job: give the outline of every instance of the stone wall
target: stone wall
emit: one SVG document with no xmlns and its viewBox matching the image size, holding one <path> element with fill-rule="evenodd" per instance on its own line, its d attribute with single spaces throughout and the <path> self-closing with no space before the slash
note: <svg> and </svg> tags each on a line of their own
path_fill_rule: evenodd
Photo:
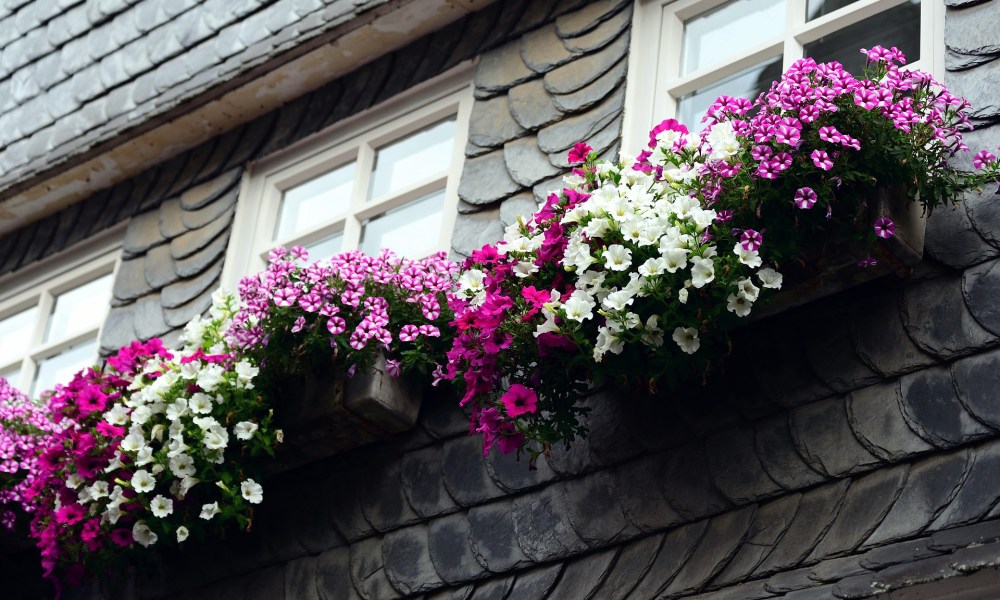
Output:
<svg viewBox="0 0 1000 600">
<path fill-rule="evenodd" d="M 1000 205 L 989 190 L 930 216 L 925 260 L 910 279 L 887 278 L 755 323 L 736 332 L 736 351 L 719 381 L 651 399 L 600 389 L 589 400 L 591 437 L 540 459 L 536 471 L 506 455 L 482 456 L 480 439 L 467 436 L 468 420 L 444 390 L 429 390 L 418 425 L 406 434 L 271 478 L 251 532 L 165 554 L 121 582 L 78 589 L 75 598 L 326 598 L 523 599 L 636 598 L 763 599 L 863 598 L 933 580 L 951 579 L 961 588 L 964 575 L 1000 565 L 1000 408 L 1000 314 L 995 307 L 1000 284 Z M 503 225 L 532 208 L 556 183 L 565 149 L 582 138 L 609 155 L 618 143 L 630 6 L 621 0 L 589 3 L 505 2 L 494 9 L 414 45 L 436 73 L 456 57 L 478 55 L 475 105 L 453 250 L 460 255 L 500 236 Z M 230 160 L 207 175 L 149 202 L 129 224 L 128 261 L 146 261 L 120 276 L 115 296 L 137 332 L 141 304 L 167 311 L 177 285 L 216 271 L 207 257 L 199 275 L 183 276 L 172 248 L 208 247 L 227 231 L 205 219 L 229 220 L 232 169 L 340 118 L 290 107 L 241 132 L 257 141 L 232 144 L 242 160 Z M 1000 142 L 999 111 L 992 95 L 1000 43 L 980 26 L 997 16 L 1000 2 L 950 2 L 946 27 L 949 86 L 979 106 L 970 146 L 994 147 Z M 367 102 L 407 87 L 393 78 L 393 65 L 417 59 L 411 52 L 351 77 L 383 81 Z M 329 106 L 317 96 L 302 100 L 301 106 Z M 348 77 L 325 92 L 359 81 Z"/>
</svg>

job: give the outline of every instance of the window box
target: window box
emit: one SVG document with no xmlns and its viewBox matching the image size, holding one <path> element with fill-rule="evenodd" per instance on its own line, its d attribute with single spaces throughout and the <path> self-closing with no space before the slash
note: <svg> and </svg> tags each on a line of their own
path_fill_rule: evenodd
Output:
<svg viewBox="0 0 1000 600">
<path fill-rule="evenodd" d="M 919 202 L 910 201 L 903 195 L 886 188 L 874 188 L 868 196 L 866 214 L 858 216 L 859 228 L 870 228 L 872 221 L 881 216 L 888 216 L 896 225 L 895 233 L 891 238 L 878 240 L 873 256 L 878 261 L 874 267 L 860 268 L 857 261 L 872 252 L 862 243 L 848 240 L 826 239 L 833 244 L 811 248 L 803 265 L 786 264 L 780 269 L 784 277 L 783 289 L 753 315 L 750 320 L 758 320 L 893 273 L 900 277 L 907 277 L 922 259 L 926 224 L 926 216 Z"/>
<path fill-rule="evenodd" d="M 359 372 L 350 378 L 338 368 L 312 376 L 291 377 L 285 382 L 275 414 L 277 426 L 283 429 L 285 442 L 279 446 L 273 472 L 282 471 L 380 440 L 412 428 L 416 422 L 422 399 L 423 386 L 404 374 L 397 379 L 386 373 L 385 357 L 380 357 L 372 371 L 368 373 Z"/>
</svg>

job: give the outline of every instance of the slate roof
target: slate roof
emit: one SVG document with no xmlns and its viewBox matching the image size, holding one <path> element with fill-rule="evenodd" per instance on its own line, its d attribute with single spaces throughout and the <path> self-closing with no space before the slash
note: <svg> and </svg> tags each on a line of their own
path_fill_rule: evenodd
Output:
<svg viewBox="0 0 1000 600">
<path fill-rule="evenodd" d="M 224 82 L 241 77 L 255 67 L 389 0 L 11 0 L 0 4 L 0 190 L 43 171 L 170 110 Z"/>
</svg>

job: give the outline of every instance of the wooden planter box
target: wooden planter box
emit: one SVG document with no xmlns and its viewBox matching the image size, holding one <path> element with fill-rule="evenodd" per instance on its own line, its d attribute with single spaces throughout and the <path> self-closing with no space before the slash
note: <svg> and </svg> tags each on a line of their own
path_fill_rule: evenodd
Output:
<svg viewBox="0 0 1000 600">
<path fill-rule="evenodd" d="M 873 252 L 863 244 L 852 242 L 825 246 L 822 253 L 802 268 L 783 273 L 784 279 L 782 290 L 752 314 L 750 320 L 755 321 L 893 273 L 900 277 L 907 277 L 922 259 L 927 218 L 919 202 L 913 202 L 884 188 L 877 188 L 869 195 L 865 226 L 869 227 L 879 216 L 887 216 L 895 222 L 896 231 L 893 237 L 879 240 Z M 870 253 L 879 262 L 875 267 L 860 268 L 857 262 Z"/>
<path fill-rule="evenodd" d="M 339 371 L 330 371 L 288 381 L 279 404 L 274 407 L 276 426 L 284 430 L 284 442 L 276 450 L 277 455 L 272 472 L 278 472 L 331 456 L 337 453 L 377 441 L 412 428 L 416 424 L 424 387 L 405 374 L 395 379 L 386 373 L 384 357 L 380 357 L 371 373 L 356 373 L 352 379 Z"/>
</svg>

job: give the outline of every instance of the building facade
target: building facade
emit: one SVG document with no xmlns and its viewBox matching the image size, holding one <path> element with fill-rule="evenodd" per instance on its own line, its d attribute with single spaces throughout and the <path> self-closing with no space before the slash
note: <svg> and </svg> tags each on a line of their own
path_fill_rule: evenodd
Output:
<svg viewBox="0 0 1000 600">
<path fill-rule="evenodd" d="M 969 146 L 988 149 L 1000 143 L 1000 35 L 990 25 L 1000 17 L 998 0 L 719 1 L 715 0 L 280 0 L 267 2 L 195 0 L 8 0 L 0 11 L 0 374 L 35 394 L 131 340 L 161 337 L 174 344 L 184 323 L 208 309 L 212 291 L 258 269 L 273 244 L 303 244 L 319 257 L 345 249 L 391 247 L 413 255 L 448 249 L 457 258 L 501 237 L 503 229 L 560 186 L 568 149 L 583 139 L 606 157 L 640 148 L 654 119 L 676 116 L 693 124 L 718 93 L 754 95 L 802 55 L 854 65 L 859 47 L 896 45 L 975 106 Z M 444 390 L 430 391 L 415 430 L 273 477 L 251 532 L 169 553 L 112 585 L 102 580 L 69 593 L 78 598 L 445 598 L 478 599 L 684 598 L 715 599 L 1000 598 L 1000 311 L 1000 205 L 989 190 L 928 217 L 924 260 L 909 279 L 886 278 L 745 326 L 724 379 L 654 401 L 605 390 L 590 397 L 589 437 L 540 460 L 535 471 L 510 456 L 483 453 L 454 397 Z M 2 566 L 18 597 L 48 597 L 30 552 L 12 553 Z"/>
</svg>

